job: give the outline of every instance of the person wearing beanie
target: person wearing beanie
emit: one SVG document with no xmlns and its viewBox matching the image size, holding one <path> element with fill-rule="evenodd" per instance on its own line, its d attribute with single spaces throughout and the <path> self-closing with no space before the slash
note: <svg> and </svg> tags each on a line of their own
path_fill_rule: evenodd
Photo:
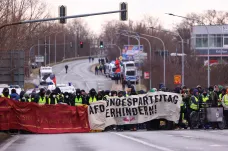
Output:
<svg viewBox="0 0 228 151">
<path fill-rule="evenodd" d="M 209 88 L 209 101 L 212 105 L 212 107 L 217 107 L 218 105 L 218 99 L 219 99 L 217 94 L 218 93 L 214 92 L 214 88 L 215 87 L 211 86 Z"/>
</svg>

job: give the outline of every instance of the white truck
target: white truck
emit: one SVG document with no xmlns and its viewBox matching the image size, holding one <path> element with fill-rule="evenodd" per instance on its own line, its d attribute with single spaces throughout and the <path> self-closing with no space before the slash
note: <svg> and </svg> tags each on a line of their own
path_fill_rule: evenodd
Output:
<svg viewBox="0 0 228 151">
<path fill-rule="evenodd" d="M 52 83 L 54 82 L 50 79 L 50 75 L 53 74 L 52 67 L 47 66 L 49 67 L 45 67 L 41 66 L 40 69 L 40 74 L 39 72 L 40 80 L 40 85 L 46 85 L 48 83 Z"/>
</svg>

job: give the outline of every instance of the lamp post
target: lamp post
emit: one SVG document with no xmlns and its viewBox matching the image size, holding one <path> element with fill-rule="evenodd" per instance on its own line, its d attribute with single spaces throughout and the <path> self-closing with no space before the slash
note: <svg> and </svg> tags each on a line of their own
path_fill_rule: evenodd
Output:
<svg viewBox="0 0 228 151">
<path fill-rule="evenodd" d="M 207 48 L 208 58 L 207 56 L 208 62 L 208 88 L 210 85 L 210 55 L 209 57 L 210 53 L 209 50 L 210 52 L 209 45 L 209 32 L 208 28 L 203 22 L 199 20 L 194 18 L 190 18 L 178 15 L 177 15 L 170 13 L 165 13 L 168 15 L 177 17 L 189 20 L 200 22 L 203 24 L 206 29 L 207 33 L 207 44 L 208 50 Z"/>
<path fill-rule="evenodd" d="M 159 29 L 152 27 L 149 28 L 154 29 L 162 31 L 171 33 L 176 35 L 180 37 L 181 41 L 182 49 L 182 83 L 181 81 L 182 85 L 183 87 L 185 82 L 184 81 L 184 74 L 185 76 L 184 71 L 184 64 L 185 60 L 184 55 L 184 41 L 182 37 L 179 33 L 177 33 L 166 30 Z"/>
</svg>

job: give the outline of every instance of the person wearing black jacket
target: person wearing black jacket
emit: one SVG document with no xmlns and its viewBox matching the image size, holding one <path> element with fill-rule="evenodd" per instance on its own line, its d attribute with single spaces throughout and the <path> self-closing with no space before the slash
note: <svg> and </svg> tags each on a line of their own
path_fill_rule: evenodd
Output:
<svg viewBox="0 0 228 151">
<path fill-rule="evenodd" d="M 49 104 L 55 105 L 59 103 L 59 101 L 57 97 L 57 94 L 54 90 L 50 95 L 48 99 L 48 104 L 51 105 Z"/>
</svg>

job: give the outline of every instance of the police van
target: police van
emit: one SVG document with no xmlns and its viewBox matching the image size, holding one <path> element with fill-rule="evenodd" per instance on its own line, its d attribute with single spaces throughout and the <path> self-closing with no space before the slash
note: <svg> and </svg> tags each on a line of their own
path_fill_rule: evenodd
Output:
<svg viewBox="0 0 228 151">
<path fill-rule="evenodd" d="M 133 83 L 138 83 L 139 79 L 138 75 L 137 77 L 137 72 L 136 68 L 131 68 L 129 69 L 128 67 L 126 70 L 125 68 L 124 75 L 124 79 L 127 81 L 129 81 Z"/>
<path fill-rule="evenodd" d="M 135 62 L 133 61 L 126 61 L 128 62 L 123 62 L 123 70 L 125 73 L 125 70 L 132 69 L 136 69 Z"/>
<path fill-rule="evenodd" d="M 43 67 L 42 65 L 40 68 L 40 74 L 39 72 L 40 80 L 40 85 L 44 85 L 48 83 L 52 83 L 54 82 L 50 79 L 50 75 L 52 75 L 53 74 L 52 67 L 46 66 L 48 67 Z"/>
</svg>

